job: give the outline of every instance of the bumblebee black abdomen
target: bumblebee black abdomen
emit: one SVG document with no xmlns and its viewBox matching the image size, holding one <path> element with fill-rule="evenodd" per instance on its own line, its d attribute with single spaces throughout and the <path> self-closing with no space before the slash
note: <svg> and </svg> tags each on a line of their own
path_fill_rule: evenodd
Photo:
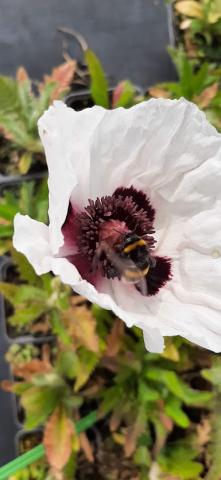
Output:
<svg viewBox="0 0 221 480">
<path fill-rule="evenodd" d="M 146 243 L 144 240 L 135 234 L 129 234 L 125 239 L 124 244 L 121 255 L 123 259 L 124 258 L 131 261 L 131 267 L 125 269 L 124 274 L 125 279 L 131 282 L 135 282 L 146 275 L 147 275 L 149 268 L 149 256 Z"/>
</svg>

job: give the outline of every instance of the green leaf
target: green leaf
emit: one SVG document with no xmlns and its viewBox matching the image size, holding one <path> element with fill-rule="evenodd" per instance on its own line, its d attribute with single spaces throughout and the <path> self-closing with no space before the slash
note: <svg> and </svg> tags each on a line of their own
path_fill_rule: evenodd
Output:
<svg viewBox="0 0 221 480">
<path fill-rule="evenodd" d="M 12 78 L 4 76 L 0 76 L 0 112 L 15 111 L 17 108 L 19 104 L 18 99 L 18 94 L 17 85 L 15 81 Z"/>
<path fill-rule="evenodd" d="M 150 387 L 145 383 L 141 381 L 139 384 L 139 390 L 138 397 L 140 402 L 143 403 L 150 402 L 154 402 L 160 398 L 160 393 L 156 390 Z"/>
<path fill-rule="evenodd" d="M 221 390 L 221 365 L 215 365 L 208 369 L 203 369 L 201 373 L 203 377 L 214 385 L 219 388 L 220 392 Z"/>
<path fill-rule="evenodd" d="M 74 379 L 76 376 L 77 371 L 78 359 L 76 353 L 72 351 L 64 351 L 59 354 L 56 365 L 56 369 L 61 375 L 66 377 L 70 379 Z"/>
<path fill-rule="evenodd" d="M 15 206 L 7 203 L 3 203 L 1 204 L 0 205 L 0 217 L 6 220 L 12 221 L 18 210 L 18 207 Z"/>
<path fill-rule="evenodd" d="M 87 381 L 94 370 L 99 360 L 99 357 L 94 353 L 83 348 L 81 348 L 78 352 L 78 361 L 76 375 L 76 379 L 74 387 L 74 391 L 77 392 Z"/>
<path fill-rule="evenodd" d="M 151 464 L 151 456 L 149 451 L 147 447 L 143 446 L 139 446 L 136 450 L 134 455 L 133 458 L 134 463 L 137 465 L 149 467 Z"/>
<path fill-rule="evenodd" d="M 24 408 L 26 413 L 25 428 L 30 429 L 34 428 L 41 424 L 45 422 L 47 418 L 59 403 L 61 393 L 59 389 L 58 390 L 45 387 L 40 387 L 34 386 L 24 392 L 21 398 L 21 403 Z"/>
<path fill-rule="evenodd" d="M 14 249 L 13 248 L 11 253 L 14 263 L 20 274 L 20 275 L 24 281 L 25 280 L 31 284 L 40 287 L 41 285 L 41 277 L 38 276 L 35 272 L 33 268 L 24 255 Z"/>
<path fill-rule="evenodd" d="M 179 426 L 183 428 L 187 428 L 189 426 L 190 422 L 188 417 L 183 411 L 181 408 L 181 404 L 179 400 L 175 398 L 171 397 L 172 398 L 168 401 L 167 399 L 167 402 L 165 406 L 165 413 Z"/>
<path fill-rule="evenodd" d="M 55 372 L 48 372 L 50 373 L 38 374 L 34 375 L 32 379 L 33 386 L 34 385 L 40 387 L 53 387 L 51 388 L 61 387 L 65 389 L 65 383 L 63 379 Z"/>
<path fill-rule="evenodd" d="M 0 292 L 11 302 L 14 307 L 24 302 L 35 302 L 36 304 L 48 301 L 47 300 L 47 294 L 43 290 L 38 288 L 34 286 L 23 284 L 25 285 L 16 285 L 4 282 L 0 282 Z"/>
<path fill-rule="evenodd" d="M 133 102 L 135 94 L 135 87 L 130 81 L 126 80 L 125 80 L 121 82 L 115 87 L 113 94 L 113 108 L 122 107 L 127 108 L 133 105 Z"/>
<path fill-rule="evenodd" d="M 201 93 L 203 89 L 207 86 L 207 81 L 209 73 L 208 63 L 205 62 L 194 76 L 193 75 L 192 82 L 192 90 L 194 95 L 197 95 Z"/>
<path fill-rule="evenodd" d="M 99 60 L 93 51 L 88 48 L 85 52 L 85 59 L 88 67 L 91 80 L 91 86 L 90 84 L 91 94 L 95 104 L 102 106 L 105 108 L 109 108 L 108 89 L 108 85 L 104 71 Z"/>
<path fill-rule="evenodd" d="M 174 395 L 182 400 L 186 403 L 190 405 L 198 405 L 203 404 L 209 401 L 212 397 L 211 392 L 202 392 L 191 388 L 187 385 L 179 378 L 175 372 L 158 368 L 152 368 L 146 372 L 146 377 L 151 380 L 155 381 L 155 382 L 164 384 L 167 388 L 169 392 L 173 393 Z"/>
<path fill-rule="evenodd" d="M 172 475 L 177 476 L 182 480 L 193 480 L 198 479 L 199 474 L 203 471 L 204 466 L 193 459 L 197 456 L 197 452 L 192 447 L 177 446 L 174 442 L 170 447 L 166 448 L 162 455 L 161 453 L 158 458 L 158 462 L 164 472 Z"/>
<path fill-rule="evenodd" d="M 50 320 L 52 328 L 52 332 L 59 338 L 62 343 L 66 345 L 70 345 L 72 342 L 72 341 L 67 331 L 62 322 L 61 315 L 59 312 L 54 309 L 53 309 L 50 314 Z"/>
<path fill-rule="evenodd" d="M 5 238 L 12 237 L 13 233 L 13 229 L 12 225 L 0 225 L 0 238 Z"/>
<path fill-rule="evenodd" d="M 14 326 L 21 327 L 32 322 L 37 319 L 44 313 L 45 313 L 45 307 L 40 304 L 32 304 L 32 305 L 25 307 L 24 308 L 20 307 L 16 309 L 15 313 L 8 318 L 9 323 Z"/>
</svg>

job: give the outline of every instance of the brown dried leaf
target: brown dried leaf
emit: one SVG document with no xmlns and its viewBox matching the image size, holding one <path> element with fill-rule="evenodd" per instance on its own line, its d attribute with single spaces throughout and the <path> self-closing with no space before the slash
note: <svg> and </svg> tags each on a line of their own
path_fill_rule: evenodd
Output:
<svg viewBox="0 0 221 480">
<path fill-rule="evenodd" d="M 119 410 L 115 410 L 112 415 L 109 422 L 110 431 L 113 432 L 114 432 L 119 428 L 122 418 L 122 410 L 118 409 Z"/>
<path fill-rule="evenodd" d="M 200 446 L 198 447 L 202 447 L 205 445 L 210 441 L 211 437 L 211 424 L 208 418 L 203 418 L 201 422 L 201 423 L 198 424 L 196 428 L 197 432 L 197 444 Z"/>
<path fill-rule="evenodd" d="M 48 344 L 44 344 L 42 347 L 42 360 L 46 363 L 50 364 L 51 362 L 50 363 L 51 350 L 51 346 Z"/>
<path fill-rule="evenodd" d="M 38 359 L 34 359 L 30 361 L 21 365 L 15 366 L 13 366 L 13 374 L 19 377 L 21 377 L 28 381 L 32 379 L 33 375 L 38 374 L 43 374 L 48 372 L 52 370 L 52 366 L 47 362 Z"/>
<path fill-rule="evenodd" d="M 32 333 L 40 333 L 47 334 L 49 332 L 50 328 L 50 326 L 49 321 L 45 320 L 47 321 L 38 322 L 32 325 L 31 324 L 30 331 Z"/>
<path fill-rule="evenodd" d="M 124 450 L 125 454 L 126 457 L 130 457 L 134 452 L 136 448 L 138 438 L 144 430 L 145 426 L 143 421 L 141 421 L 139 417 L 137 419 L 133 425 L 127 428 L 125 438 Z"/>
<path fill-rule="evenodd" d="M 94 462 L 94 458 L 93 451 L 91 444 L 89 441 L 87 436 L 85 432 L 81 432 L 79 436 L 80 446 L 83 451 L 85 455 L 85 456 L 90 463 L 92 463 Z"/>
<path fill-rule="evenodd" d="M 43 441 L 46 451 L 47 458 L 50 465 L 56 470 L 60 471 L 65 465 L 69 459 L 72 451 L 72 441 L 74 434 L 74 429 L 72 421 L 68 418 L 64 410 L 60 408 L 56 408 L 52 415 L 50 417 L 46 425 L 44 433 L 44 437 Z"/>
<path fill-rule="evenodd" d="M 124 323 L 119 319 L 117 319 L 114 323 L 112 327 L 111 331 L 107 338 L 107 347 L 105 353 L 106 357 L 115 357 L 118 353 L 120 349 L 122 341 L 122 338 L 125 330 Z"/>
<path fill-rule="evenodd" d="M 166 98 L 166 99 L 170 97 L 170 96 L 169 92 L 168 92 L 161 87 L 154 86 L 149 88 L 148 92 L 151 97 L 158 98 Z"/>
<path fill-rule="evenodd" d="M 70 304 L 73 306 L 78 306 L 78 305 L 86 302 L 87 300 L 86 298 L 80 295 L 72 295 L 70 299 Z"/>
<path fill-rule="evenodd" d="M 85 305 L 82 305 L 74 308 L 71 308 L 65 312 L 64 317 L 67 322 L 69 326 L 69 334 L 72 338 L 74 342 L 76 347 L 83 346 L 95 353 L 99 353 L 99 338 L 96 332 L 96 321 L 93 316 L 91 312 Z"/>
<path fill-rule="evenodd" d="M 198 54 L 198 50 L 197 46 L 193 43 L 191 36 L 189 33 L 189 31 L 186 31 L 184 34 L 184 41 L 185 49 L 187 53 L 188 58 L 195 58 Z"/>
<path fill-rule="evenodd" d="M 195 97 L 194 101 L 197 103 L 200 108 L 205 108 L 209 105 L 211 101 L 216 95 L 218 91 L 218 83 L 214 83 L 214 84 L 210 86 L 203 90 L 203 91 L 199 96 Z"/>
<path fill-rule="evenodd" d="M 30 79 L 26 70 L 24 67 L 19 67 L 17 70 L 16 75 L 16 79 L 18 83 L 23 83 L 25 81 L 30 81 Z"/>
<path fill-rule="evenodd" d="M 101 391 L 104 387 L 105 383 L 104 379 L 101 377 L 96 376 L 96 383 L 93 384 L 86 388 L 82 391 L 81 392 L 85 398 L 94 398 L 97 393 Z"/>
</svg>

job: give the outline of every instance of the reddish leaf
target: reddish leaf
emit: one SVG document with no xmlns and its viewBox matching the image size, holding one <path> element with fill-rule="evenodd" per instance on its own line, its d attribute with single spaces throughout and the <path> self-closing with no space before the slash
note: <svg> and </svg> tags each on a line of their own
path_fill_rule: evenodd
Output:
<svg viewBox="0 0 221 480">
<path fill-rule="evenodd" d="M 14 365 L 13 371 L 14 375 L 24 378 L 26 380 L 31 380 L 31 379 L 33 375 L 41 373 L 41 374 L 46 373 L 52 370 L 52 366 L 47 362 L 38 359 L 34 359 L 30 361 L 21 365 L 15 366 Z"/>
<path fill-rule="evenodd" d="M 53 100 L 60 97 L 60 96 L 69 86 L 74 77 L 74 75 L 76 67 L 76 61 L 74 60 L 70 60 L 53 69 L 51 75 L 46 75 L 44 78 L 44 84 L 53 83 L 57 84 L 55 87 L 54 91 L 53 91 L 51 100 Z M 41 84 L 40 89 L 44 88 Z"/>
<path fill-rule="evenodd" d="M 52 415 L 50 417 L 46 425 L 44 433 L 44 437 L 43 441 L 46 451 L 47 458 L 50 465 L 56 470 L 60 471 L 65 465 L 69 459 L 72 451 L 72 442 L 74 434 L 74 428 L 71 420 L 67 416 L 64 410 L 60 408 L 56 408 Z"/>
<path fill-rule="evenodd" d="M 13 392 L 13 390 L 14 382 L 8 380 L 4 380 L 2 381 L 1 381 L 0 385 L 3 390 L 7 392 Z"/>
<path fill-rule="evenodd" d="M 18 82 L 19 83 L 23 83 L 25 81 L 30 81 L 30 79 L 27 72 L 24 67 L 19 67 L 17 70 L 16 75 L 16 79 Z"/>
<path fill-rule="evenodd" d="M 115 108 L 115 107 L 118 103 L 119 99 L 120 99 L 122 94 L 124 90 L 124 81 L 121 81 L 115 88 L 113 92 L 112 101 L 112 107 Z"/>
</svg>

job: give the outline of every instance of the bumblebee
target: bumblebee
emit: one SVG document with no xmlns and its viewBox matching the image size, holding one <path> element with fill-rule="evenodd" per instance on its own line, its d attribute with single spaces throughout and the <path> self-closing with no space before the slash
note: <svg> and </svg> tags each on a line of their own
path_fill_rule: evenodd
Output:
<svg viewBox="0 0 221 480">
<path fill-rule="evenodd" d="M 125 280 L 131 283 L 137 283 L 141 278 L 145 277 L 148 273 L 150 268 L 155 266 L 155 261 L 153 257 L 149 253 L 145 240 L 134 233 L 128 233 L 124 235 L 124 236 L 120 245 L 121 250 L 119 254 L 120 259 L 122 259 L 125 267 L 122 272 L 122 276 L 123 276 Z"/>
<path fill-rule="evenodd" d="M 128 283 L 134 283 L 144 296 L 147 290 L 145 278 L 148 274 L 150 268 L 154 268 L 156 264 L 155 259 L 151 256 L 146 243 L 144 239 L 132 232 L 130 232 L 123 235 L 118 244 L 112 247 L 105 241 L 101 242 L 98 255 L 101 256 L 103 252 L 109 261 L 109 265 L 107 269 L 107 274 L 108 278 L 113 278 L 117 276 L 120 279 Z"/>
</svg>

